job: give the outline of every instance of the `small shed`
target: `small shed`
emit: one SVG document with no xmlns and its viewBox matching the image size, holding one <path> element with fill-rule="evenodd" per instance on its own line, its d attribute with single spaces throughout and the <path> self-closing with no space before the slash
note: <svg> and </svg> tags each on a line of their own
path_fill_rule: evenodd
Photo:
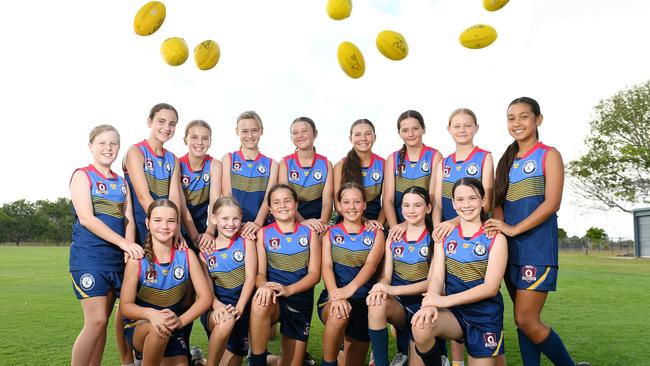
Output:
<svg viewBox="0 0 650 366">
<path fill-rule="evenodd" d="M 650 258 L 650 207 L 648 208 L 638 209 L 633 211 L 634 231 L 634 246 L 635 256 L 640 257 L 646 257 Z"/>
</svg>

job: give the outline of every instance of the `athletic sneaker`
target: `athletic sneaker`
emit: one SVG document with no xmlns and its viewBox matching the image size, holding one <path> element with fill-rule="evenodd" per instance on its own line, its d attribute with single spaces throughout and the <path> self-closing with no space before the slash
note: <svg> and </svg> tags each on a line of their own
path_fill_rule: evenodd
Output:
<svg viewBox="0 0 650 366">
<path fill-rule="evenodd" d="M 191 356 L 192 360 L 200 360 L 202 357 L 202 353 L 201 349 L 197 346 L 193 346 L 190 351 Z"/>
<path fill-rule="evenodd" d="M 407 364 L 408 360 L 408 356 L 400 352 L 397 352 L 394 357 L 390 364 L 390 366 L 404 366 Z"/>
<path fill-rule="evenodd" d="M 315 360 L 314 360 L 308 352 L 306 352 L 305 355 L 304 362 L 304 366 L 315 366 L 316 364 Z"/>
<path fill-rule="evenodd" d="M 369 361 L 368 366 L 376 366 L 374 358 L 374 354 L 371 352 Z"/>
<path fill-rule="evenodd" d="M 448 359 L 445 355 L 441 355 L 441 365 L 444 366 L 450 366 L 450 361 Z"/>
</svg>

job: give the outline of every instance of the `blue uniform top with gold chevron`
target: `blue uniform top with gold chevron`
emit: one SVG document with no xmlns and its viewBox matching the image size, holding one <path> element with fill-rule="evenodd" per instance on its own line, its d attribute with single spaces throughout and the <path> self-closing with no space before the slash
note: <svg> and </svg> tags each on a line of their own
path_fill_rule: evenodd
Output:
<svg viewBox="0 0 650 366">
<path fill-rule="evenodd" d="M 474 148 L 464 161 L 457 161 L 455 152 L 443 160 L 442 167 L 442 221 L 444 221 L 455 218 L 457 214 L 453 207 L 452 200 L 452 189 L 454 184 L 459 180 L 466 177 L 474 178 L 481 180 L 482 178 L 484 163 L 489 152 L 474 146 Z"/>
<path fill-rule="evenodd" d="M 376 235 L 376 231 L 366 231 L 364 226 L 361 227 L 358 233 L 348 233 L 343 224 L 342 223 L 332 226 L 329 230 L 329 239 L 331 243 L 331 252 L 336 285 L 341 288 L 349 284 L 359 273 L 364 265 L 369 254 L 375 242 Z M 350 298 L 364 302 L 374 283 L 375 282 L 371 279 L 357 290 Z"/>
<path fill-rule="evenodd" d="M 504 221 L 509 225 L 513 226 L 524 220 L 545 201 L 545 159 L 550 147 L 538 142 L 524 156 L 515 159 L 509 173 L 509 184 L 505 201 L 503 205 Z M 531 229 L 514 237 L 508 237 L 509 264 L 558 266 L 558 233 L 557 216 L 554 212 L 543 222 Z"/>
<path fill-rule="evenodd" d="M 69 259 L 70 271 L 86 270 L 101 271 L 124 271 L 124 255 L 121 249 L 99 237 L 81 224 L 73 208 L 73 212 L 76 219 L 72 229 L 72 240 Z M 92 165 L 74 171 L 80 170 L 84 172 L 88 178 L 94 216 L 96 217 L 117 234 L 123 237 L 125 233 L 125 223 L 124 208 L 127 189 L 125 180 L 117 174 L 111 172 L 112 177 L 106 177 Z"/>
<path fill-rule="evenodd" d="M 163 148 L 163 156 L 156 155 L 147 141 L 147 139 L 135 145 L 142 154 L 144 161 L 143 168 L 149 191 L 153 199 L 168 198 L 171 178 L 175 167 L 176 156 Z M 137 227 L 136 238 L 136 242 L 140 244 L 144 243 L 148 231 L 145 224 L 146 214 L 146 209 L 144 209 L 138 199 L 125 164 L 123 164 L 123 170 L 127 181 L 131 190 L 134 194 L 132 199 L 134 216 Z"/>
<path fill-rule="evenodd" d="M 241 151 L 229 153 L 231 165 L 230 173 L 232 196 L 239 202 L 243 212 L 242 222 L 251 222 L 255 220 L 263 201 L 268 184 L 270 175 L 272 160 L 260 153 L 252 160 L 245 159 Z"/>
<path fill-rule="evenodd" d="M 172 248 L 170 262 L 168 263 L 161 263 L 155 259 L 152 268 L 150 268 L 150 261 L 143 257 L 139 262 L 138 289 L 135 303 L 140 306 L 152 308 L 159 310 L 167 308 L 171 310 L 179 316 L 186 310 L 186 305 L 184 299 L 190 289 L 191 283 L 190 281 L 188 251 L 182 251 Z"/>
<path fill-rule="evenodd" d="M 392 276 L 391 285 L 396 286 L 408 285 L 420 282 L 427 279 L 429 268 L 429 260 L 428 255 L 431 238 L 428 231 L 424 230 L 418 239 L 414 241 L 406 241 L 406 232 L 401 239 L 390 244 L 390 248 L 392 255 L 393 272 Z M 399 299 L 400 303 L 411 312 L 415 312 L 419 309 L 422 299 L 421 294 L 416 295 L 400 296 Z"/>
<path fill-rule="evenodd" d="M 298 211 L 304 219 L 320 219 L 322 207 L 322 196 L 329 170 L 328 162 L 327 158 L 316 153 L 309 167 L 301 167 L 297 153 L 295 153 L 283 158 L 287 168 L 288 182 L 291 187 L 295 189 L 298 195 Z"/>
<path fill-rule="evenodd" d="M 398 223 L 402 223 L 404 220 L 401 207 L 404 192 L 412 186 L 420 186 L 428 192 L 430 183 L 433 160 L 436 154 L 437 150 L 427 146 L 423 145 L 420 155 L 416 160 L 411 160 L 407 152 L 404 157 L 404 161 L 400 161 L 400 150 L 393 153 L 394 170 L 395 180 L 395 188 L 394 207 L 396 214 Z"/>
<path fill-rule="evenodd" d="M 201 253 L 206 262 L 209 274 L 213 282 L 213 291 L 218 300 L 225 304 L 237 305 L 245 280 L 245 257 L 246 253 L 245 242 L 245 238 L 238 236 L 232 238 L 229 244 L 226 248 L 217 249 L 208 253 L 204 252 Z"/>
<path fill-rule="evenodd" d="M 187 154 L 179 159 L 179 163 L 181 176 L 181 185 L 188 208 L 195 226 L 199 233 L 204 233 L 207 228 L 208 211 L 211 180 L 211 165 L 213 158 L 206 154 L 204 157 L 201 168 L 196 171 L 192 170 L 189 160 L 189 156 Z M 220 184 L 220 182 L 215 182 L 215 184 Z"/>
</svg>

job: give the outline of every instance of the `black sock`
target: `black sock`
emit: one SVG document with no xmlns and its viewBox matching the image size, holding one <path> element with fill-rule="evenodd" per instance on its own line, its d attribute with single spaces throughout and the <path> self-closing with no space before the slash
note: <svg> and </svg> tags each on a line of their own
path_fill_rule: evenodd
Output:
<svg viewBox="0 0 650 366">
<path fill-rule="evenodd" d="M 426 366 L 442 366 L 441 360 L 441 356 L 440 349 L 436 344 L 428 351 L 423 353 L 416 347 L 416 352 L 421 358 Z"/>
</svg>

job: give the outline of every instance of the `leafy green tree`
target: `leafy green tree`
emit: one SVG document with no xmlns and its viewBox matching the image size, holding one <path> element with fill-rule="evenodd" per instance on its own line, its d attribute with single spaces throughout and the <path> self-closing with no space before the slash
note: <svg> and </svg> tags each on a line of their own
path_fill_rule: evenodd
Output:
<svg viewBox="0 0 650 366">
<path fill-rule="evenodd" d="M 72 204 L 70 199 L 64 198 L 58 198 L 56 201 L 40 200 L 35 203 L 38 219 L 47 227 L 41 239 L 45 241 L 58 243 L 69 242 L 71 237 L 71 232 L 74 221 L 74 217 L 72 213 Z"/>
<path fill-rule="evenodd" d="M 640 203 L 650 203 L 650 80 L 619 92 L 607 99 L 600 101 L 594 108 L 595 115 L 591 122 L 591 131 L 584 143 L 588 149 L 587 153 L 578 159 L 569 163 L 567 169 L 568 174 L 574 178 L 573 183 L 576 193 L 587 199 L 601 203 L 610 208 L 617 208 L 631 213 L 632 205 Z"/>
<path fill-rule="evenodd" d="M 567 233 L 564 229 L 560 228 L 558 228 L 558 239 L 566 239 L 568 238 L 568 234 Z"/>
<path fill-rule="evenodd" d="M 609 237 L 608 236 L 604 229 L 595 227 L 590 227 L 587 231 L 585 235 L 585 238 L 592 240 L 605 240 Z"/>
<path fill-rule="evenodd" d="M 5 240 L 14 242 L 17 246 L 22 242 L 40 237 L 46 230 L 46 226 L 43 221 L 37 219 L 37 212 L 36 205 L 23 199 L 5 204 L 2 209 L 9 218 L 3 225 L 3 229 Z"/>
</svg>

